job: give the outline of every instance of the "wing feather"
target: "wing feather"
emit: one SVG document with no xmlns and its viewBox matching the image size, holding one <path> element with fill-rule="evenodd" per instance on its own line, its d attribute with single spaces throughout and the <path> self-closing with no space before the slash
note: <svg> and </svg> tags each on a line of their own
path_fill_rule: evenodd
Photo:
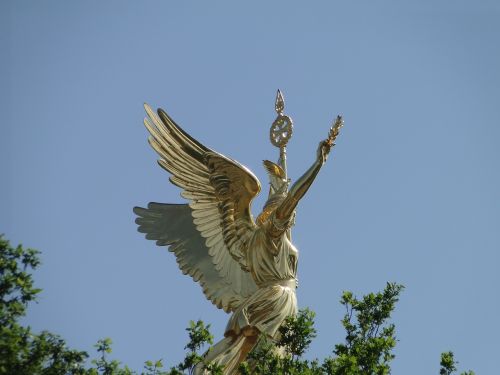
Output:
<svg viewBox="0 0 500 375">
<path fill-rule="evenodd" d="M 229 312 L 242 300 L 256 290 L 256 286 L 247 270 L 246 257 L 246 244 L 256 227 L 250 212 L 251 200 L 260 192 L 260 184 L 256 177 L 244 166 L 202 145 L 179 127 L 165 111 L 159 109 L 157 115 L 146 103 L 145 108 L 147 114 L 144 123 L 150 134 L 148 141 L 160 158 L 158 162 L 160 166 L 171 174 L 170 181 L 182 189 L 181 195 L 190 202 L 182 209 L 172 209 L 173 205 L 152 204 L 146 209 L 137 208 L 139 231 L 146 233 L 146 238 L 156 240 L 159 246 L 170 246 L 170 251 L 174 252 L 182 272 L 188 274 L 201 284 L 205 294 L 213 303 Z M 167 220 L 176 220 L 170 212 L 182 210 L 183 215 L 189 214 L 189 220 L 182 218 L 183 224 L 188 230 L 175 225 L 169 228 Z"/>
<path fill-rule="evenodd" d="M 231 283 L 227 280 L 220 276 L 219 272 L 215 269 L 213 261 L 205 244 L 205 238 L 201 236 L 191 219 L 191 208 L 186 204 L 172 204 L 150 203 L 147 208 L 134 207 L 134 212 L 139 216 L 136 220 L 139 232 L 146 233 L 148 239 L 155 240 L 158 246 L 169 246 L 169 250 L 175 254 L 179 267 L 183 273 L 192 277 L 194 281 L 199 282 L 206 296 L 213 304 L 227 312 L 234 311 L 244 299 L 253 293 L 252 285 L 253 281 L 249 273 L 242 272 L 230 275 L 235 281 Z M 235 294 L 233 290 L 236 285 L 241 290 L 241 294 Z"/>
</svg>

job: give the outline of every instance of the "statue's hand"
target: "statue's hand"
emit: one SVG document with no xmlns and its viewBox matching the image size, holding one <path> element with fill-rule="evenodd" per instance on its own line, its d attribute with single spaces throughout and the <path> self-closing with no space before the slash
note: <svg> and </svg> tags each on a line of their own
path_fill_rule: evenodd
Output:
<svg viewBox="0 0 500 375">
<path fill-rule="evenodd" d="M 327 160 L 328 155 L 330 152 L 332 145 L 327 141 L 329 140 L 325 140 L 320 142 L 317 150 L 317 161 L 322 164 Z"/>
</svg>

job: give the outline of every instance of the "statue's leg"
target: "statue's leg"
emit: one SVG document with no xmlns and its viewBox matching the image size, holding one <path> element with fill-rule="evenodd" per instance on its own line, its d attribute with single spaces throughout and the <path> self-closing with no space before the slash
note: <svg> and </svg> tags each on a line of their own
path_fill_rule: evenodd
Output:
<svg viewBox="0 0 500 375">
<path fill-rule="evenodd" d="M 239 335 L 231 335 L 226 337 L 210 348 L 204 357 L 203 362 L 196 366 L 194 374 L 199 375 L 206 374 L 204 368 L 206 364 L 213 363 L 224 367 L 223 373 L 226 375 L 238 374 L 238 369 L 241 362 L 245 360 L 247 355 L 253 348 L 257 342 L 259 331 L 252 327 L 247 327 L 241 331 Z"/>
<path fill-rule="evenodd" d="M 248 354 L 255 346 L 257 344 L 260 333 L 258 329 L 250 326 L 243 329 L 242 333 L 244 337 L 244 341 L 242 347 L 240 351 L 240 357 L 237 365 L 245 360 Z"/>
</svg>

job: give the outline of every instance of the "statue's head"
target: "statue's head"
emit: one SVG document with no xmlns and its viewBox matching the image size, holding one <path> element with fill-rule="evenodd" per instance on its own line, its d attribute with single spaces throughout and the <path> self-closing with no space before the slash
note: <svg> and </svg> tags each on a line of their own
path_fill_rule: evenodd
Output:
<svg viewBox="0 0 500 375">
<path fill-rule="evenodd" d="M 262 213 L 258 216 L 257 221 L 259 225 L 263 224 L 272 214 L 285 198 L 287 196 L 288 188 L 290 180 L 287 179 L 285 171 L 278 165 L 268 160 L 264 160 L 264 165 L 268 173 L 270 184 L 269 196 L 263 208 Z"/>
<path fill-rule="evenodd" d="M 286 193 L 284 194 L 275 194 L 269 197 L 265 204 L 261 213 L 257 218 L 257 224 L 260 225 L 264 224 L 271 216 L 277 208 L 285 198 L 286 197 Z"/>
</svg>

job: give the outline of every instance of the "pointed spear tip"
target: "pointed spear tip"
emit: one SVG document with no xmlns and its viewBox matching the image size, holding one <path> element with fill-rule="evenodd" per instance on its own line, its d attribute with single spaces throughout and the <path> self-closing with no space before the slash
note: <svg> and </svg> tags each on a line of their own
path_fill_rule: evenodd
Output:
<svg viewBox="0 0 500 375">
<path fill-rule="evenodd" d="M 283 100 L 283 95 L 280 89 L 278 89 L 277 92 L 276 100 L 280 100 L 283 101 L 284 99 Z"/>
<path fill-rule="evenodd" d="M 277 113 L 281 113 L 284 109 L 284 99 L 281 91 L 278 88 L 277 92 L 275 104 L 275 109 Z"/>
</svg>

